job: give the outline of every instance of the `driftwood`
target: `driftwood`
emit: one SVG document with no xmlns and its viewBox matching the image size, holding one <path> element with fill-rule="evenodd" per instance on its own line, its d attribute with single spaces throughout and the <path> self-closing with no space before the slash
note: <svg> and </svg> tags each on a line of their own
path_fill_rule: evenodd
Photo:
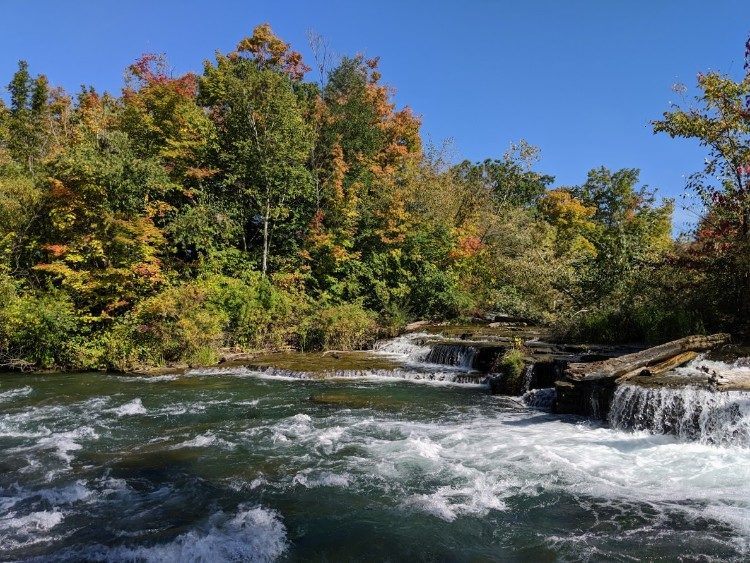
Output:
<svg viewBox="0 0 750 563">
<path fill-rule="evenodd" d="M 670 365 L 670 361 L 688 352 L 703 352 L 730 341 L 730 335 L 721 333 L 708 336 L 690 336 L 641 351 L 602 361 L 589 363 L 571 363 L 566 370 L 565 374 L 568 379 L 575 381 L 615 381 L 625 376 L 630 377 L 639 374 L 645 367 L 654 369 L 658 366 L 662 367 L 661 372 L 667 371 L 685 363 L 690 359 Z"/>
<path fill-rule="evenodd" d="M 33 362 L 30 362 L 23 359 L 17 358 L 0 358 L 0 370 L 16 371 L 25 372 L 33 371 L 36 366 Z"/>
<path fill-rule="evenodd" d="M 657 376 L 682 366 L 688 363 L 698 357 L 700 353 L 693 351 L 688 351 L 677 355 L 665 361 L 646 368 L 639 368 L 622 376 L 617 379 L 618 383 L 639 376 Z"/>
<path fill-rule="evenodd" d="M 563 370 L 561 378 L 554 383 L 557 392 L 554 408 L 556 412 L 606 418 L 615 388 L 620 383 L 632 378 L 645 375 L 659 375 L 682 365 L 697 357 L 697 353 L 707 351 L 715 347 L 729 342 L 730 338 L 729 334 L 716 334 L 708 336 L 691 336 L 637 352 L 601 361 L 586 363 L 571 363 Z"/>
</svg>

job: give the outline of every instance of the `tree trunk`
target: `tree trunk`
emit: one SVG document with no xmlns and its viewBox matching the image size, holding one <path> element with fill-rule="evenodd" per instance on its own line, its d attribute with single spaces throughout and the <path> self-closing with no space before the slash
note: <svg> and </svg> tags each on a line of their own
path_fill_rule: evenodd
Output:
<svg viewBox="0 0 750 563">
<path fill-rule="evenodd" d="M 645 368 L 638 368 L 620 377 L 617 381 L 620 383 L 634 377 L 643 376 L 654 376 L 662 374 L 684 365 L 698 357 L 700 353 L 693 351 L 688 351 L 677 355 L 667 360 Z"/>
<path fill-rule="evenodd" d="M 690 336 L 638 352 L 598 362 L 588 363 L 573 363 L 569 365 L 566 371 L 567 378 L 573 381 L 614 381 L 637 370 L 660 364 L 686 352 L 703 352 L 730 341 L 730 335 L 721 333 L 708 336 Z"/>
<path fill-rule="evenodd" d="M 263 276 L 266 277 L 267 275 L 267 270 L 269 247 L 269 230 L 270 208 L 270 201 L 266 201 L 266 208 L 264 217 L 263 240 L 262 272 Z"/>
</svg>

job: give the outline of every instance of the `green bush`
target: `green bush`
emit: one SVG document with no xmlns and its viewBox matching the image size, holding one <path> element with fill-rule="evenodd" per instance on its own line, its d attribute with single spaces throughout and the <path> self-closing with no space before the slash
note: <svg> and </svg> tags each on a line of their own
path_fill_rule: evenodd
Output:
<svg viewBox="0 0 750 563">
<path fill-rule="evenodd" d="M 303 296 L 278 288 L 267 279 L 256 273 L 250 273 L 242 279 L 237 279 L 217 276 L 205 279 L 202 283 L 209 293 L 211 302 L 227 314 L 226 344 L 242 348 L 261 349 L 283 349 L 295 344 L 299 339 L 299 320 L 306 315 L 307 303 Z"/>
<path fill-rule="evenodd" d="M 168 289 L 139 303 L 123 320 L 118 322 L 107 335 L 107 363 L 116 369 L 125 370 L 141 365 L 161 365 L 174 362 L 197 363 L 214 363 L 218 358 L 218 350 L 223 344 L 225 327 L 228 320 L 226 313 L 211 303 L 208 291 L 199 284 L 190 283 Z"/>
<path fill-rule="evenodd" d="M 71 299 L 64 293 L 56 291 L 40 294 L 19 292 L 12 281 L 6 277 L 0 281 L 0 363 L 8 367 L 33 367 L 45 369 L 60 366 L 70 366 L 74 363 L 72 358 L 70 342 L 80 328 L 80 322 L 77 316 Z"/>
<path fill-rule="evenodd" d="M 124 319 L 116 323 L 106 336 L 108 366 L 124 371 L 140 365 L 160 365 L 172 363 L 187 363 L 193 365 L 204 365 L 216 363 L 222 346 L 250 350 L 260 349 L 277 350 L 300 346 L 310 320 L 305 320 L 309 308 L 304 294 L 288 288 L 279 287 L 257 273 L 251 272 L 239 279 L 218 275 L 207 275 L 189 283 L 167 289 L 138 303 Z"/>
<path fill-rule="evenodd" d="M 655 300 L 624 304 L 604 304 L 561 322 L 561 336 L 567 339 L 596 343 L 610 343 L 633 342 L 658 343 L 682 337 L 689 334 L 705 333 L 706 329 L 699 314 L 677 303 L 662 302 Z"/>
<path fill-rule="evenodd" d="M 514 347 L 508 350 L 501 356 L 496 359 L 491 371 L 496 375 L 491 376 L 490 383 L 493 393 L 497 393 L 509 395 L 519 395 L 526 391 L 523 379 L 524 367 L 525 369 L 524 354 L 520 342 L 516 342 Z"/>
<path fill-rule="evenodd" d="M 374 314 L 357 304 L 343 304 L 324 307 L 316 312 L 312 318 L 308 321 L 307 328 L 302 347 L 307 350 L 333 349 L 342 350 L 351 350 L 360 349 L 373 342 L 378 337 L 377 324 Z"/>
<path fill-rule="evenodd" d="M 514 381 L 518 379 L 522 375 L 524 368 L 524 354 L 519 348 L 512 348 L 504 353 L 498 360 L 493 371 L 503 374 L 507 378 Z"/>
</svg>

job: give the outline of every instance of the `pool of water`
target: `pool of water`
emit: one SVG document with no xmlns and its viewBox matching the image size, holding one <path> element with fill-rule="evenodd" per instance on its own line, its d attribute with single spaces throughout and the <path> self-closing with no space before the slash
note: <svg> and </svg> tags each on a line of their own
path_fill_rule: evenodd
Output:
<svg viewBox="0 0 750 563">
<path fill-rule="evenodd" d="M 581 419 L 560 417 L 525 406 L 515 399 L 489 396 L 485 387 L 371 377 L 336 379 L 292 379 L 241 369 L 143 378 L 100 374 L 0 375 L 0 560 L 288 561 L 295 560 L 622 560 L 742 560 L 750 557 L 750 449 L 685 441 L 675 437 L 617 430 Z"/>
</svg>

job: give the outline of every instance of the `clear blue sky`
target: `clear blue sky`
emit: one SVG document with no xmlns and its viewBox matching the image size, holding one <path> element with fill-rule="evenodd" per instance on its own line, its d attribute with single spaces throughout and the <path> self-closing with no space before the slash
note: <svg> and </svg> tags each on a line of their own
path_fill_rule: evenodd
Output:
<svg viewBox="0 0 750 563">
<path fill-rule="evenodd" d="M 397 103 L 411 106 L 423 119 L 423 136 L 436 142 L 452 137 L 457 155 L 475 160 L 502 155 L 511 141 L 523 138 L 543 149 L 540 169 L 556 176 L 559 186 L 581 183 L 589 167 L 640 167 L 642 182 L 658 188 L 661 195 L 675 197 L 683 191 L 684 176 L 701 167 L 703 153 L 695 144 L 653 135 L 648 124 L 679 98 L 670 88 L 677 81 L 692 87 L 697 71 L 714 69 L 741 76 L 744 39 L 750 31 L 750 15 L 747 1 L 647 0 L 405 1 L 335 1 L 117 0 L 0 0 L 0 82 L 7 84 L 19 58 L 28 59 L 33 73 L 46 73 L 52 82 L 74 91 L 83 83 L 116 92 L 121 88 L 124 68 L 143 52 L 165 52 L 177 73 L 196 69 L 218 49 L 227 52 L 258 23 L 269 22 L 279 35 L 308 56 L 306 32 L 311 29 L 324 36 L 338 54 L 380 55 L 384 80 L 396 88 Z M 678 227 L 690 221 L 690 214 L 678 209 L 675 218 Z"/>
</svg>

